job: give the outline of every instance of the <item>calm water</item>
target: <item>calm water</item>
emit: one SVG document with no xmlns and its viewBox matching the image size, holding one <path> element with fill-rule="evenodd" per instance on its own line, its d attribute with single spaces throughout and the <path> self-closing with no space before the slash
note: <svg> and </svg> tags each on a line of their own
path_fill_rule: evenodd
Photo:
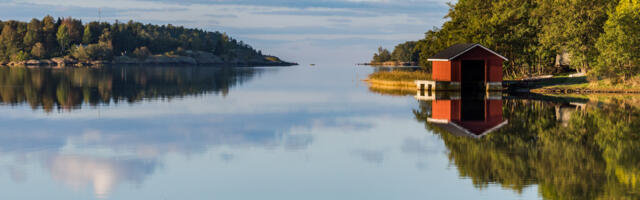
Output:
<svg viewBox="0 0 640 200">
<path fill-rule="evenodd" d="M 455 94 L 433 101 L 428 98 L 369 88 L 362 81 L 373 69 L 348 65 L 320 65 L 315 67 L 302 66 L 285 68 L 193 68 L 185 67 L 78 69 L 18 69 L 0 68 L 0 169 L 0 199 L 343 199 L 603 199 L 640 198 L 640 111 L 634 98 L 609 98 L 599 101 L 577 98 L 495 96 L 478 98 L 459 98 Z"/>
</svg>

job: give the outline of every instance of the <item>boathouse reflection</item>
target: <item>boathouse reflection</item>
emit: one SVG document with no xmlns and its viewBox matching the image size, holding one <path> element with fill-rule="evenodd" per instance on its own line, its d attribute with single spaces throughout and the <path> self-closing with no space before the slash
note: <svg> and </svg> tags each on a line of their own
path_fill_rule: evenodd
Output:
<svg viewBox="0 0 640 200">
<path fill-rule="evenodd" d="M 502 108 L 503 104 L 502 96 L 500 93 L 476 94 L 465 92 L 443 92 L 419 91 L 415 98 L 421 101 L 427 101 L 431 102 L 431 116 L 427 118 L 427 122 L 440 128 L 454 135 L 478 138 L 482 137 L 487 134 L 508 124 L 508 121 L 503 118 Z"/>
</svg>

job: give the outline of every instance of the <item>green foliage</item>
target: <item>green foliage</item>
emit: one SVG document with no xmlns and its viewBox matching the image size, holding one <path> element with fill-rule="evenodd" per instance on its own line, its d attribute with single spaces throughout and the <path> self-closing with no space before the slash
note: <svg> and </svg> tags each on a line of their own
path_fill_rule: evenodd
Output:
<svg viewBox="0 0 640 200">
<path fill-rule="evenodd" d="M 89 60 L 117 55 L 129 55 L 139 48 L 146 47 L 149 52 L 182 55 L 188 50 L 209 52 L 224 58 L 235 58 L 252 60 L 264 59 L 262 53 L 242 42 L 234 39 L 223 33 L 205 31 L 198 29 L 190 29 L 179 26 L 167 25 L 158 25 L 144 24 L 131 21 L 123 23 L 117 21 L 113 24 L 102 22 L 90 22 L 83 25 L 82 21 L 73 18 L 55 19 L 49 15 L 40 20 L 33 19 L 28 23 L 13 21 L 0 22 L 0 61 L 8 61 L 16 54 L 21 51 L 25 54 L 32 53 L 35 58 L 45 59 L 66 56 L 72 53 L 84 59 Z"/>
<path fill-rule="evenodd" d="M 597 48 L 600 53 L 599 59 L 600 63 L 598 64 L 596 74 L 607 77 L 618 76 L 627 78 L 636 74 L 640 68 L 640 36 L 640 1 L 636 0 L 621 0 L 614 12 L 611 12 L 610 16 L 604 27 L 604 33 L 597 43 Z"/>
<path fill-rule="evenodd" d="M 140 48 L 136 48 L 133 53 L 135 57 L 139 59 L 140 60 L 144 60 L 148 58 L 148 57 L 152 55 L 151 51 L 146 47 L 138 47 Z"/>
<path fill-rule="evenodd" d="M 476 187 L 483 188 L 496 183 L 519 192 L 531 185 L 538 185 L 539 194 L 546 199 L 639 199 L 640 195 L 637 191 L 640 187 L 640 149 L 640 109 L 615 99 L 608 102 L 589 104 L 583 111 L 559 102 L 546 102 L 526 100 L 506 100 L 503 109 L 504 117 L 510 121 L 507 125 L 479 139 L 456 136 L 425 121 L 431 116 L 431 107 L 425 103 L 421 103 L 419 109 L 413 110 L 417 120 L 425 123 L 427 129 L 432 131 L 443 139 L 451 162 L 455 164 L 460 176 L 471 179 Z"/>
<path fill-rule="evenodd" d="M 89 44 L 93 43 L 94 39 L 94 34 L 92 33 L 92 29 L 90 25 L 86 25 L 83 34 L 83 38 L 82 43 L 85 44 Z"/>
<path fill-rule="evenodd" d="M 549 0 L 499 0 L 495 1 L 477 0 L 461 0 L 454 4 L 449 4 L 450 8 L 446 16 L 448 20 L 439 29 L 435 28 L 426 32 L 425 38 L 415 43 L 414 54 L 421 65 L 430 68 L 431 64 L 427 59 L 436 53 L 448 47 L 458 43 L 479 43 L 507 57 L 509 61 L 504 63 L 504 74 L 508 77 L 517 77 L 556 72 L 562 69 L 554 66 L 556 55 L 567 51 L 571 56 L 571 64 L 573 68 L 582 71 L 590 70 L 595 64 L 599 54 L 605 52 L 596 48 L 596 43 L 604 32 L 605 21 L 609 18 L 607 14 L 617 5 L 618 0 L 571 0 L 567 1 Z M 626 15 L 629 20 L 627 28 L 640 24 L 630 19 L 638 16 L 638 12 L 631 12 L 634 8 L 630 7 Z M 628 52 L 640 52 L 636 49 L 613 46 L 608 49 L 623 49 Z M 627 34 L 626 37 L 637 39 L 636 34 Z M 606 25 L 611 29 L 622 26 L 616 25 Z M 638 1 L 630 1 L 620 0 L 631 4 Z M 627 43 L 628 47 L 639 46 Z M 619 55 L 612 50 L 608 53 Z M 632 27 L 623 31 L 632 31 Z M 625 35 L 620 30 L 618 35 Z M 618 41 L 625 41 L 622 37 Z M 615 63 L 624 62 L 619 60 Z M 616 36 L 606 36 L 611 38 Z"/>
<path fill-rule="evenodd" d="M 604 24 L 608 17 L 607 13 L 615 6 L 618 0 L 574 0 L 566 1 L 544 0 L 539 2 L 541 9 L 547 11 L 541 21 L 544 25 L 541 30 L 540 39 L 541 44 L 557 51 L 568 51 L 571 55 L 571 65 L 575 68 L 581 71 L 589 70 L 596 61 L 598 51 L 595 47 L 596 42 L 602 33 Z"/>
<path fill-rule="evenodd" d="M 418 57 L 417 51 L 414 51 L 415 45 L 416 47 L 416 42 L 412 41 L 408 41 L 408 42 L 403 43 L 396 46 L 391 54 L 391 60 L 402 62 L 413 62 L 417 61 Z"/>
<path fill-rule="evenodd" d="M 77 59 L 81 61 L 107 60 L 111 59 L 112 55 L 112 50 L 109 46 L 102 44 L 91 44 L 87 45 L 76 45 L 72 47 L 70 55 Z"/>
<path fill-rule="evenodd" d="M 37 43 L 40 42 L 41 38 L 41 34 L 42 26 L 39 20 L 35 19 L 32 19 L 30 23 L 27 26 L 27 31 L 24 37 L 24 45 L 27 47 L 31 47 Z"/>
<path fill-rule="evenodd" d="M 27 60 L 29 56 L 28 53 L 25 52 L 21 50 L 11 55 L 10 60 L 11 61 L 18 62 Z"/>
<path fill-rule="evenodd" d="M 58 29 L 56 36 L 59 46 L 60 44 L 61 50 L 62 52 L 66 51 L 66 50 L 69 46 L 71 44 L 71 40 L 68 31 L 69 33 L 68 28 L 67 26 L 63 24 Z"/>
<path fill-rule="evenodd" d="M 391 54 L 388 50 L 381 47 L 378 48 L 378 53 L 374 54 L 372 61 L 372 62 L 377 63 L 385 62 L 390 61 L 391 61 Z"/>
<path fill-rule="evenodd" d="M 38 41 L 31 49 L 31 54 L 34 58 L 38 58 L 39 59 L 45 57 L 46 53 L 46 49 L 45 49 L 43 44 L 39 42 Z"/>
</svg>

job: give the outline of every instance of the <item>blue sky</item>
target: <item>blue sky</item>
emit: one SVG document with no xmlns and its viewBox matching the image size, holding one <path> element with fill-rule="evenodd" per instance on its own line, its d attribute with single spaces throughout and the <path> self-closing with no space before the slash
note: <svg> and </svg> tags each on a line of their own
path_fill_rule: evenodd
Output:
<svg viewBox="0 0 640 200">
<path fill-rule="evenodd" d="M 452 0 L 188 0 L 182 1 L 160 0 L 106 0 L 26 0 L 22 1 L 0 0 L 0 20 L 16 19 L 25 21 L 35 17 L 40 18 L 47 14 L 58 17 L 70 16 L 88 21 L 93 20 L 113 21 L 117 19 L 123 21 L 134 20 L 146 23 L 182 25 L 188 27 L 225 32 L 235 38 L 242 40 L 266 53 L 276 55 L 288 60 L 304 63 L 351 64 L 368 60 L 379 45 L 391 49 L 395 44 L 408 40 L 417 40 L 423 37 L 423 33 L 434 26 L 440 26 L 448 9 L 446 3 Z"/>
</svg>

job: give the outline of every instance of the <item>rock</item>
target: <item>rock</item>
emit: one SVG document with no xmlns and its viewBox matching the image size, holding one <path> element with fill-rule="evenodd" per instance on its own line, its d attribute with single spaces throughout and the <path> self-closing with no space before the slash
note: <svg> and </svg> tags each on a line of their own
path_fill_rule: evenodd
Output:
<svg viewBox="0 0 640 200">
<path fill-rule="evenodd" d="M 34 66 L 41 65 L 41 62 L 38 60 L 32 60 L 34 59 L 26 61 L 25 65 L 26 64 L 27 65 Z"/>
<path fill-rule="evenodd" d="M 197 64 L 220 64 L 224 63 L 222 59 L 219 57 L 209 52 L 197 51 L 191 53 L 190 56 L 196 60 Z"/>
<path fill-rule="evenodd" d="M 152 56 L 148 58 L 143 62 L 146 64 L 184 64 L 197 65 L 198 63 L 195 58 L 184 56 L 173 56 L 159 55 L 155 55 L 157 56 Z"/>
<path fill-rule="evenodd" d="M 109 64 L 109 61 L 101 60 L 95 60 L 97 61 L 92 61 L 88 62 L 89 64 L 94 65 L 100 65 Z"/>
<path fill-rule="evenodd" d="M 54 58 L 52 58 L 51 61 L 59 65 L 62 64 L 64 64 L 64 58 L 58 57 Z"/>
<path fill-rule="evenodd" d="M 48 65 L 50 66 L 56 64 L 56 63 L 50 60 L 44 59 L 45 60 L 40 60 L 41 65 Z"/>
<path fill-rule="evenodd" d="M 7 64 L 9 66 L 23 66 L 25 65 L 25 61 L 12 61 Z"/>
</svg>

